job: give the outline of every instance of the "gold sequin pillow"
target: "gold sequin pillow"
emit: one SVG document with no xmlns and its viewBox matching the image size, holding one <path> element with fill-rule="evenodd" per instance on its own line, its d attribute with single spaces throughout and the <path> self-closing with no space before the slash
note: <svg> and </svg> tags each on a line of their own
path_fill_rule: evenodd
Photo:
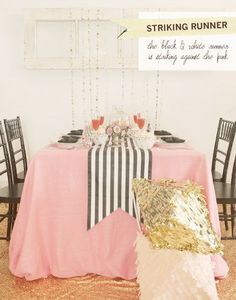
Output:
<svg viewBox="0 0 236 300">
<path fill-rule="evenodd" d="M 197 253 L 208 254 L 222 253 L 223 247 L 210 222 L 205 200 L 200 186 L 192 182 L 178 183 L 176 181 L 166 180 L 153 181 L 145 179 L 133 179 L 133 190 L 143 218 L 145 228 L 154 248 L 159 248 L 176 249 L 182 251 L 186 250 Z"/>
</svg>

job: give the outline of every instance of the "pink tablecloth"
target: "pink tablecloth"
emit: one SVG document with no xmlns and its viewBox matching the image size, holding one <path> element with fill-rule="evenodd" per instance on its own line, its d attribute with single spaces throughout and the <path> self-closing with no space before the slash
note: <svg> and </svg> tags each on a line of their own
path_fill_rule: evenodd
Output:
<svg viewBox="0 0 236 300">
<path fill-rule="evenodd" d="M 57 149 L 44 149 L 35 156 L 31 163 L 27 174 L 20 206 L 12 235 L 9 252 L 10 260 L 10 271 L 15 275 L 30 280 L 45 277 L 51 274 L 57 277 L 70 277 L 84 275 L 88 273 L 94 273 L 112 277 L 121 277 L 127 279 L 136 278 L 135 257 L 133 245 L 136 237 L 137 227 L 136 220 L 126 213 L 119 209 L 87 232 L 87 159 L 88 149 L 67 150 Z M 179 180 L 191 179 L 204 186 L 211 220 L 216 231 L 220 232 L 217 208 L 212 180 L 209 165 L 204 155 L 193 150 L 185 150 L 181 149 L 173 150 L 153 148 L 153 154 L 152 177 L 156 179 L 161 178 L 171 178 Z M 215 277 L 226 277 L 228 270 L 227 265 L 221 256 L 217 255 L 213 258 L 215 262 Z"/>
</svg>

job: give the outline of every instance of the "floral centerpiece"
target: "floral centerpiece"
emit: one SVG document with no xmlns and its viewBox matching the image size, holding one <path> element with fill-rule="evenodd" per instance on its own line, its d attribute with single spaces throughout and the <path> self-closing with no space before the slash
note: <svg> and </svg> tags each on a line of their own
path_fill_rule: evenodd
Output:
<svg viewBox="0 0 236 300">
<path fill-rule="evenodd" d="M 123 141 L 125 137 L 129 136 L 130 132 L 130 126 L 128 126 L 125 122 L 121 122 L 117 121 L 112 123 L 106 127 L 106 133 L 108 136 L 110 141 L 110 145 L 118 145 Z"/>
</svg>

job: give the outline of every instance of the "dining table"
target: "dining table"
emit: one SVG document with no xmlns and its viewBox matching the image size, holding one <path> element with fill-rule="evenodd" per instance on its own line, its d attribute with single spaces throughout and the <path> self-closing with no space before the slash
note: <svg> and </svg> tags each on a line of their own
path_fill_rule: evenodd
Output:
<svg viewBox="0 0 236 300">
<path fill-rule="evenodd" d="M 91 228 L 87 228 L 88 200 L 88 166 L 89 148 L 84 146 L 76 147 L 64 147 L 57 144 L 48 146 L 38 152 L 31 160 L 26 176 L 20 204 L 12 234 L 9 249 L 9 268 L 12 274 L 19 277 L 23 277 L 27 280 L 33 280 L 50 276 L 65 278 L 80 276 L 93 273 L 113 278 L 121 278 L 129 280 L 136 278 L 136 261 L 135 244 L 138 228 L 136 218 L 119 207 Z M 217 205 L 209 162 L 205 154 L 190 147 L 175 147 L 161 147 L 155 146 L 151 148 L 152 158 L 151 179 L 173 179 L 179 181 L 191 180 L 202 186 L 209 212 L 209 218 L 216 233 L 220 236 L 220 228 Z M 214 274 L 216 278 L 225 278 L 228 272 L 228 266 L 222 255 L 218 254 L 212 256 Z"/>
</svg>

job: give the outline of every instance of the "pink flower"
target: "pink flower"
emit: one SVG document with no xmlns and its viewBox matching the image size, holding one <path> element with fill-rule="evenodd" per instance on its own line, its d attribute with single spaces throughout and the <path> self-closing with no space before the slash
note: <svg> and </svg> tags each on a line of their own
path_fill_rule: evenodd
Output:
<svg viewBox="0 0 236 300">
<path fill-rule="evenodd" d="M 111 127 L 108 127 L 106 131 L 107 135 L 110 136 L 111 136 L 113 131 Z"/>
<path fill-rule="evenodd" d="M 115 125 L 113 129 L 114 133 L 119 134 L 121 131 L 120 127 L 117 125 L 116 126 Z"/>
</svg>

